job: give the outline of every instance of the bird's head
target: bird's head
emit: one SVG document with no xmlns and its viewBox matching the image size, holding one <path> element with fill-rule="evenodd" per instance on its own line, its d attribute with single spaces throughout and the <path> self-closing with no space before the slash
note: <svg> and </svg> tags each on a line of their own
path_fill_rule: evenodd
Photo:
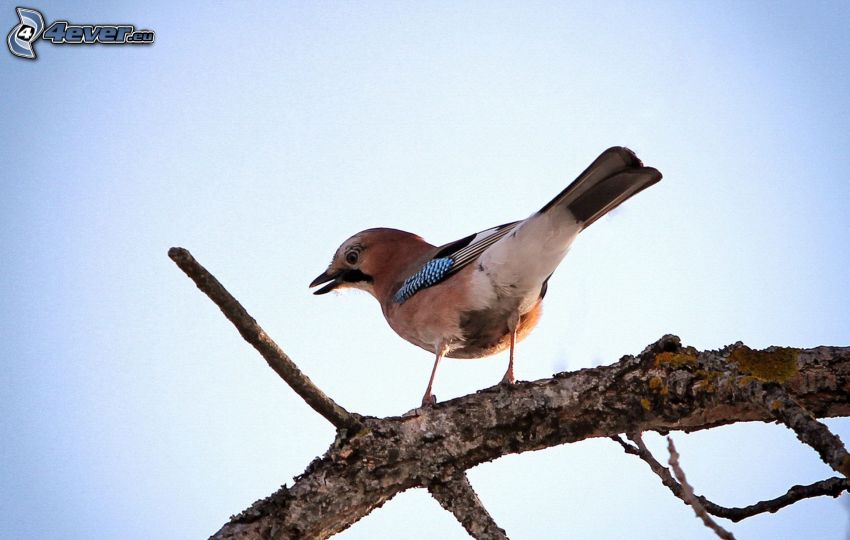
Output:
<svg viewBox="0 0 850 540">
<path fill-rule="evenodd" d="M 421 258 L 423 254 L 434 248 L 415 234 L 394 229 L 376 228 L 359 232 L 348 239 L 337 249 L 327 270 L 318 276 L 311 282 L 310 287 L 325 285 L 313 292 L 317 295 L 324 294 L 339 288 L 355 288 L 367 291 L 380 300 L 379 296 L 385 287 L 392 284 L 411 263 Z"/>
</svg>

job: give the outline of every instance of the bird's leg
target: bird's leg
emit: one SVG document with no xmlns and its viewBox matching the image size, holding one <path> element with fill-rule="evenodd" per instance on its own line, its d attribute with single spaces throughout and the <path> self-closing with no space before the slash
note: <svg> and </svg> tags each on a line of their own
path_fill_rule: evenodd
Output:
<svg viewBox="0 0 850 540">
<path fill-rule="evenodd" d="M 436 404 L 436 398 L 432 393 L 432 388 L 437 368 L 446 351 L 445 347 L 440 343 L 435 347 L 436 355 L 435 361 L 432 370 L 427 388 L 424 396 L 422 400 L 422 407 L 429 406 Z"/>
<path fill-rule="evenodd" d="M 507 369 L 500 383 L 510 384 L 515 384 L 514 367 L 514 354 L 516 342 L 517 327 L 519 320 L 519 316 L 518 312 L 514 312 L 510 317 L 508 321 L 508 329 L 510 333 L 510 341 L 509 364 Z"/>
</svg>

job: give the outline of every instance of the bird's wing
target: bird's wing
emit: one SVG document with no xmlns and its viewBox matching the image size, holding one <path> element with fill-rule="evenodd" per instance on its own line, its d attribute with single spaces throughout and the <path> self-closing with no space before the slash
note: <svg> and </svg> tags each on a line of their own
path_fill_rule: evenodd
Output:
<svg viewBox="0 0 850 540">
<path fill-rule="evenodd" d="M 489 247 L 513 230 L 521 221 L 517 221 L 497 226 L 468 236 L 440 247 L 434 259 L 447 257 L 453 259 L 453 263 L 445 277 L 457 272 L 476 259 Z"/>
<path fill-rule="evenodd" d="M 468 236 L 440 247 L 435 255 L 425 263 L 420 269 L 405 280 L 394 296 L 394 300 L 398 303 L 404 302 L 420 290 L 437 284 L 476 260 L 487 249 L 515 228 L 521 222 L 517 221 L 500 225 Z"/>
</svg>

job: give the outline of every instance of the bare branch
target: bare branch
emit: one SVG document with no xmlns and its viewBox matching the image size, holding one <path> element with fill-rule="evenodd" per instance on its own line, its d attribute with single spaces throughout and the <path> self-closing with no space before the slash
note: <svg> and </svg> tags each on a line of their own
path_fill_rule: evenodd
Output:
<svg viewBox="0 0 850 540">
<path fill-rule="evenodd" d="M 716 516 L 728 519 L 734 522 L 738 522 L 749 517 L 765 512 L 774 513 L 780 509 L 793 504 L 803 499 L 824 496 L 836 497 L 846 491 L 850 490 L 850 479 L 834 477 L 803 486 L 799 485 L 793 486 L 783 495 L 773 499 L 763 501 L 741 508 L 727 508 L 716 505 L 703 497 L 697 497 L 705 507 L 707 511 Z"/>
<path fill-rule="evenodd" d="M 753 401 L 753 394 L 764 387 L 750 384 L 752 376 L 741 372 L 730 356 L 735 347 L 703 352 L 681 346 L 677 337 L 667 335 L 637 357 L 627 356 L 612 365 L 559 374 L 541 381 L 499 385 L 400 417 L 361 418 L 365 428 L 353 436 L 340 434 L 323 457 L 316 459 L 294 483 L 261 501 L 223 527 L 213 538 L 267 538 L 275 531 L 281 537 L 323 538 L 341 531 L 405 489 L 429 486 L 435 479 L 448 478 L 477 465 L 503 456 L 592 438 L 644 431 L 700 430 L 742 421 L 775 421 L 769 411 Z M 850 415 L 846 389 L 850 387 L 850 347 L 821 347 L 796 351 L 785 388 L 802 406 L 821 417 Z"/>
<path fill-rule="evenodd" d="M 618 442 L 623 449 L 626 454 L 636 455 L 640 456 L 640 451 L 636 446 L 626 443 L 619 435 L 620 434 L 609 437 L 616 442 Z"/>
<path fill-rule="evenodd" d="M 462 474 L 469 468 L 507 454 L 534 450 L 593 437 L 613 437 L 628 452 L 642 457 L 677 496 L 684 497 L 684 488 L 651 455 L 638 437 L 634 447 L 621 440 L 616 434 L 679 429 L 691 431 L 742 421 L 781 419 L 805 442 L 818 450 L 824 460 L 844 473 L 850 461 L 840 440 L 811 416 L 850 416 L 846 390 L 850 385 L 850 348 L 826 347 L 804 350 L 778 349 L 754 352 L 739 344 L 715 352 L 682 347 L 677 336 L 665 336 L 636 357 L 627 356 L 610 366 L 554 375 L 552 379 L 491 388 L 398 418 L 364 418 L 346 411 L 318 389 L 297 367 L 225 288 L 183 248 L 172 248 L 168 254 L 217 306 L 274 369 L 311 406 L 341 430 L 326 455 L 313 461 L 291 488 L 285 487 L 231 519 L 213 538 L 326 537 L 343 530 L 403 490 L 425 486 L 467 526 L 482 528 L 481 537 L 503 538 Z M 741 509 L 726 509 L 691 494 L 708 512 L 736 519 L 785 506 L 803 498 L 846 491 L 846 479 L 835 478 L 808 486 L 796 486 L 781 497 Z M 440 485 L 440 478 L 461 479 Z"/>
<path fill-rule="evenodd" d="M 645 444 L 640 433 L 629 435 L 629 438 L 636 446 L 629 445 L 623 441 L 619 436 L 614 437 L 623 447 L 627 453 L 637 455 L 650 466 L 650 468 L 661 480 L 663 485 L 667 486 L 675 496 L 687 504 L 682 487 L 675 479 L 668 469 L 656 460 Z"/>
<path fill-rule="evenodd" d="M 673 430 L 695 431 L 737 422 L 774 420 L 776 413 L 764 390 L 778 384 L 801 409 L 819 417 L 850 416 L 846 390 L 850 385 L 850 347 L 822 347 L 800 350 L 768 350 L 759 352 L 759 362 L 750 362 L 750 355 L 734 355 L 744 348 L 740 343 L 717 351 L 700 351 L 682 346 L 678 337 L 668 335 L 645 349 L 638 357 L 626 356 L 613 365 L 559 374 L 550 379 L 493 387 L 400 417 L 371 418 L 349 413 L 319 390 L 295 365 L 216 279 L 181 248 L 171 248 L 168 255 L 213 300 L 244 337 L 261 353 L 272 368 L 312 407 L 340 429 L 335 440 L 323 457 L 315 459 L 290 487 L 284 487 L 231 519 L 212 538 L 324 538 L 343 530 L 402 491 L 412 488 L 432 486 L 439 479 L 460 477 L 467 469 L 507 454 L 530 451 L 591 438 L 652 430 L 664 433 Z M 836 480 L 793 490 L 776 500 L 784 504 L 819 494 L 832 494 L 846 488 Z M 847 453 L 823 442 L 822 430 L 805 438 L 833 464 Z M 808 424 L 793 407 L 782 406 L 788 425 Z M 762 502 L 742 513 L 768 511 Z M 716 505 L 698 498 L 709 512 L 716 513 Z M 780 369 L 765 371 L 758 366 L 761 360 Z M 640 451 L 619 441 L 627 452 L 642 455 Z M 670 489 L 678 493 L 682 488 L 673 478 Z M 463 492 L 463 483 L 446 488 Z"/>
<path fill-rule="evenodd" d="M 507 536 L 504 530 L 499 528 L 474 491 L 465 473 L 461 473 L 446 482 L 435 481 L 428 486 L 428 490 L 444 509 L 452 513 L 471 536 L 479 540 L 507 540 Z"/>
<path fill-rule="evenodd" d="M 661 480 L 664 485 L 669 488 L 674 495 L 693 508 L 697 516 L 701 518 L 704 524 L 711 529 L 721 538 L 728 540 L 734 540 L 734 536 L 716 523 L 708 514 L 704 505 L 705 499 L 694 494 L 693 490 L 686 480 L 685 475 L 678 462 L 678 454 L 671 438 L 668 436 L 668 450 L 670 454 L 669 462 L 676 477 L 675 479 L 670 471 L 658 462 L 647 448 L 640 433 L 628 436 L 636 445 L 630 445 L 617 436 L 611 438 L 620 443 L 626 453 L 637 455 L 647 463 L 651 469 Z"/>
<path fill-rule="evenodd" d="M 850 491 L 850 479 L 834 477 L 807 485 L 796 485 L 792 487 L 784 494 L 773 499 L 763 501 L 744 507 L 725 507 L 717 504 L 703 496 L 695 496 L 701 505 L 712 515 L 738 522 L 749 517 L 766 512 L 773 513 L 785 507 L 804 499 L 822 496 L 829 496 L 836 497 L 846 491 Z M 682 488 L 667 468 L 657 461 L 647 448 L 641 439 L 637 446 L 628 444 L 617 435 L 611 438 L 619 443 L 627 454 L 636 455 L 648 464 L 650 468 L 661 480 L 663 484 L 678 498 L 682 499 Z"/>
<path fill-rule="evenodd" d="M 692 488 L 687 481 L 685 474 L 679 463 L 679 455 L 673 442 L 672 438 L 668 436 L 668 451 L 670 455 L 669 463 L 682 489 L 683 499 L 691 506 L 698 517 L 700 517 L 704 524 L 715 532 L 717 536 L 726 540 L 734 540 L 734 536 L 719 525 L 710 517 L 701 503 L 695 496 Z"/>
<path fill-rule="evenodd" d="M 816 419 L 795 400 L 789 396 L 788 392 L 778 385 L 771 385 L 760 396 L 762 404 L 779 420 L 795 432 L 799 440 L 815 449 L 823 461 L 832 468 L 846 477 L 850 476 L 850 456 L 840 438 L 831 432 L 827 426 Z"/>
<path fill-rule="evenodd" d="M 234 325 L 245 340 L 259 352 L 275 372 L 311 407 L 338 428 L 358 428 L 360 423 L 356 415 L 351 414 L 325 394 L 310 380 L 266 333 L 244 308 L 224 287 L 217 279 L 195 260 L 188 250 L 174 246 L 168 253 L 169 257 L 196 283 L 197 287 L 211 299 Z"/>
</svg>

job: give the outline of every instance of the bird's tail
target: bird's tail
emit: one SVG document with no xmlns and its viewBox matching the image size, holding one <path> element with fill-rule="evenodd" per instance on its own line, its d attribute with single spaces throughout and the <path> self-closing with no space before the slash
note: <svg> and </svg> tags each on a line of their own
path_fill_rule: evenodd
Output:
<svg viewBox="0 0 850 540">
<path fill-rule="evenodd" d="M 539 211 L 543 213 L 557 207 L 567 208 L 582 224 L 582 228 L 585 228 L 637 193 L 658 182 L 662 176 L 660 172 L 654 168 L 644 166 L 638 157 L 629 149 L 622 147 L 612 147 L 605 151 L 575 180 Z"/>
</svg>

